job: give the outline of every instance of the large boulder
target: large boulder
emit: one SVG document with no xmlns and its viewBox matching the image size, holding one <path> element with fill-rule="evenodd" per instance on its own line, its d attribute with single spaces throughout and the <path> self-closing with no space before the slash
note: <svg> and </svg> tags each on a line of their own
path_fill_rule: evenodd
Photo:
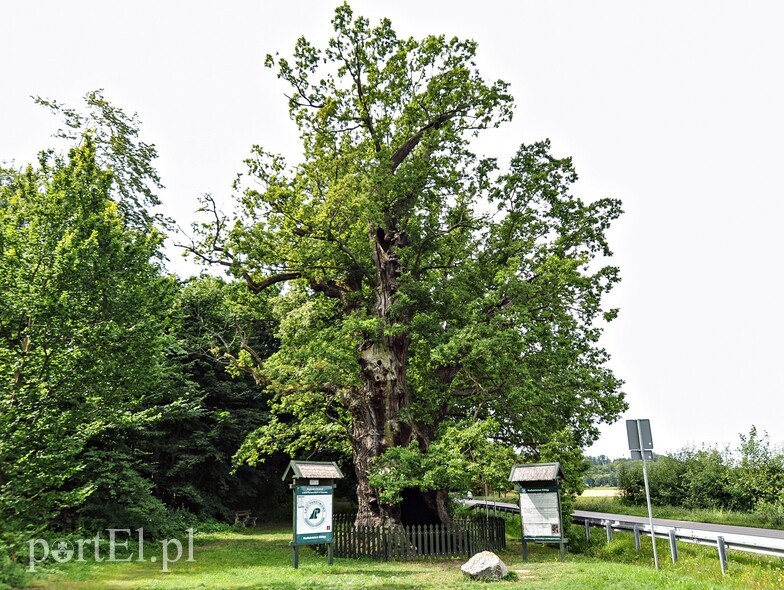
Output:
<svg viewBox="0 0 784 590">
<path fill-rule="evenodd" d="M 508 575 L 508 568 L 500 558 L 492 552 L 488 551 L 483 551 L 476 554 L 461 566 L 461 571 L 467 576 L 472 579 L 491 580 L 498 580 L 504 578 Z"/>
</svg>

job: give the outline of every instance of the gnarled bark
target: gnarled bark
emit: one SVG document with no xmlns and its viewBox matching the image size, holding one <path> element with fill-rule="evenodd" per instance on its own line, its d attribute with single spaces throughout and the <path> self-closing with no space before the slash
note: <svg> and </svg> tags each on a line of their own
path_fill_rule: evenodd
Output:
<svg viewBox="0 0 784 590">
<path fill-rule="evenodd" d="M 358 484 L 357 494 L 359 506 L 357 524 L 384 524 L 400 522 L 400 506 L 381 505 L 377 493 L 369 487 L 368 478 L 372 460 L 389 448 L 409 444 L 412 434 L 411 427 L 400 418 L 400 410 L 409 406 L 410 401 L 406 381 L 406 369 L 410 340 L 404 329 L 400 334 L 390 336 L 380 333 L 367 335 L 359 350 L 359 361 L 363 387 L 360 395 L 351 405 L 353 427 L 351 439 Z M 390 312 L 398 286 L 397 279 L 403 270 L 394 249 L 397 232 L 372 227 L 368 235 L 373 242 L 376 277 L 373 312 L 383 327 L 408 322 L 410 318 L 404 316 L 392 318 Z"/>
</svg>

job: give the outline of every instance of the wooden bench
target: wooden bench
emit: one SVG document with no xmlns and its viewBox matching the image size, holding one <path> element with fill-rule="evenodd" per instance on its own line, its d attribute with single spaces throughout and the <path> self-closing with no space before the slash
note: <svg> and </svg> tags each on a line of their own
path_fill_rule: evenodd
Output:
<svg viewBox="0 0 784 590">
<path fill-rule="evenodd" d="M 257 517 L 252 515 L 250 510 L 243 510 L 239 511 L 235 511 L 234 514 L 235 518 L 234 525 L 241 524 L 245 527 L 255 527 L 256 523 Z"/>
</svg>

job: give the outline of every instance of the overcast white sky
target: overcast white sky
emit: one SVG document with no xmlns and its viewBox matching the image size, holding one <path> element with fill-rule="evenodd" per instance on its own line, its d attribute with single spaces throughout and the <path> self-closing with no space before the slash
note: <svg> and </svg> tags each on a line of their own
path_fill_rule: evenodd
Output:
<svg viewBox="0 0 784 590">
<path fill-rule="evenodd" d="M 610 234 L 623 281 L 611 297 L 622 313 L 607 331 L 604 343 L 613 356 L 612 367 L 626 382 L 630 418 L 651 418 L 655 449 L 660 453 L 699 443 L 733 444 L 754 424 L 781 443 L 784 408 L 781 222 L 784 206 L 780 177 L 784 156 L 784 82 L 782 75 L 784 4 L 773 1 L 496 1 L 356 0 L 351 6 L 374 21 L 388 15 L 400 37 L 440 33 L 474 38 L 479 44 L 479 65 L 486 77 L 507 79 L 518 104 L 514 121 L 486 136 L 478 149 L 507 160 L 520 143 L 550 137 L 556 155 L 572 155 L 581 178 L 576 193 L 588 200 L 605 196 L 621 198 L 626 212 Z M 50 145 L 56 121 L 28 97 L 36 94 L 75 105 L 87 91 L 102 87 L 111 102 L 141 116 L 144 138 L 158 146 L 166 212 L 187 226 L 201 192 L 224 198 L 252 143 L 292 156 L 296 153 L 296 133 L 288 120 L 282 86 L 262 64 L 265 53 L 289 53 L 300 34 L 317 41 L 328 39 L 335 1 L 266 2 L 22 0 L 3 3 L 0 43 L 0 161 L 29 162 L 40 148 Z M 626 456 L 625 427 L 622 422 L 604 428 L 602 437 L 589 453 Z M 188 271 L 172 251 L 178 269 Z"/>
</svg>

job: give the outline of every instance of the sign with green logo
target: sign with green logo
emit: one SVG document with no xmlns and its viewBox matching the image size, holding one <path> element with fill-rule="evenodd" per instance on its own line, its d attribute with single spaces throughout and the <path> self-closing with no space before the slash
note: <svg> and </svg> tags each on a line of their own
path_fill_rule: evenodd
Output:
<svg viewBox="0 0 784 590">
<path fill-rule="evenodd" d="M 333 539 L 332 512 L 333 486 L 295 486 L 295 544 L 308 544 L 331 543 Z"/>
<path fill-rule="evenodd" d="M 336 463 L 319 461 L 301 461 L 291 460 L 282 478 L 284 482 L 290 476 L 292 481 L 290 488 L 293 492 L 293 541 L 291 542 L 294 552 L 293 566 L 298 569 L 300 545 L 326 544 L 328 563 L 332 566 L 334 545 L 333 528 L 333 491 L 336 480 L 342 479 L 343 475 Z"/>
</svg>

